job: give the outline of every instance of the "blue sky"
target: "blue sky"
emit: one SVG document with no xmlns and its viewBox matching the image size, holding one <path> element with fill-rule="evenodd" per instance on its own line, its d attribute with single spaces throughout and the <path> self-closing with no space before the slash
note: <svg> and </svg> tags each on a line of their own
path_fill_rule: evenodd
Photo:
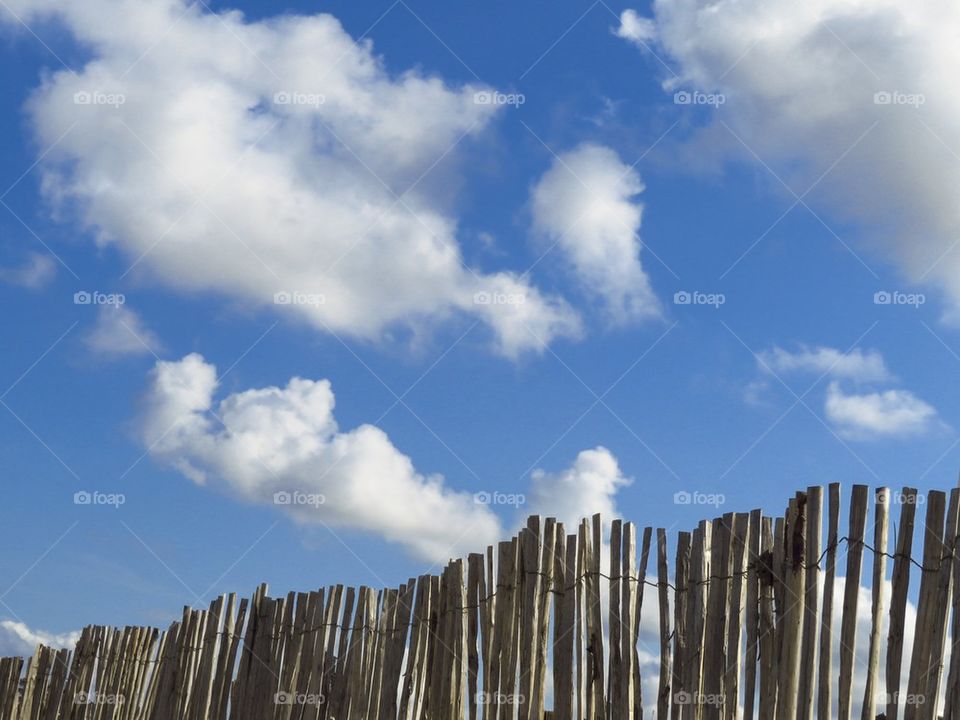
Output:
<svg viewBox="0 0 960 720">
<path fill-rule="evenodd" d="M 13 551 L 0 556 L 0 618 L 55 634 L 90 623 L 166 623 L 182 605 L 268 581 L 276 591 L 346 582 L 391 585 L 425 571 L 444 552 L 410 547 L 424 520 L 380 496 L 390 472 L 369 478 L 372 506 L 392 512 L 393 532 L 328 504 L 322 521 L 263 500 L 277 490 L 331 492 L 315 472 L 312 428 L 297 426 L 274 453 L 306 454 L 289 473 L 229 466 L 232 440 L 252 446 L 275 427 L 254 412 L 225 436 L 216 418 L 165 436 L 149 427 L 180 401 L 156 365 L 186 371 L 181 359 L 195 352 L 194 380 L 210 365 L 226 371 L 213 400 L 302 378 L 331 383 L 340 442 L 366 423 L 415 470 L 391 469 L 419 493 L 442 475 L 444 492 L 461 499 L 427 519 L 473 550 L 528 511 L 562 516 L 608 508 L 639 523 L 683 528 L 722 511 L 762 508 L 776 514 L 795 489 L 830 482 L 946 489 L 956 481 L 960 339 L 954 319 L 953 209 L 937 214 L 940 192 L 914 183 L 915 164 L 955 191 L 952 108 L 938 97 L 888 108 L 874 93 L 926 91 L 925 62 L 898 45 L 885 48 L 914 62 L 891 70 L 882 47 L 851 30 L 841 45 L 808 28 L 803 43 L 829 43 L 811 80 L 761 41 L 705 39 L 685 31 L 698 10 L 689 3 L 559 3 L 549 10 L 522 3 L 369 2 L 290 3 L 285 27 L 274 3 L 240 2 L 192 8 L 165 33 L 137 35 L 137 4 L 117 3 L 117 37 L 83 23 L 113 6 L 98 0 L 81 11 L 49 13 L 44 2 L 16 2 L 0 14 L 3 89 L 0 233 L 2 324 L 0 439 L 6 482 L 0 518 Z M 361 248 L 347 294 L 371 303 L 359 313 L 324 305 L 320 319 L 265 301 L 253 276 L 282 256 L 292 278 L 333 235 L 330 206 L 304 217 L 284 205 L 264 238 L 235 219 L 222 185 L 210 193 L 220 213 L 165 236 L 130 239 L 163 215 L 191 210 L 162 180 L 164 165 L 185 176 L 212 174 L 241 196 L 256 173 L 198 142 L 191 154 L 153 142 L 194 128 L 159 109 L 164 102 L 211 103 L 210 133 L 249 140 L 246 128 L 220 125 L 214 90 L 242 82 L 243 67 L 225 70 L 204 53 L 205 32 L 212 48 L 230 47 L 264 86 L 298 93 L 296 62 L 327 63 L 322 43 L 371 41 L 378 71 L 351 55 L 321 105 L 287 117 L 268 95 L 243 118 L 277 119 L 262 147 L 278 176 L 316 180 L 317 197 L 348 187 L 341 204 L 417 183 L 411 205 L 449 223 L 455 270 L 424 274 L 405 254 L 420 226 L 399 216 L 384 245 Z M 509 348 L 490 317 L 450 299 L 508 272 L 530 292 L 557 299 L 581 329 Z M 551 222 L 584 196 L 575 184 L 557 199 L 543 180 L 554 169 L 562 186 L 577 147 L 603 148 L 583 166 L 598 175 L 633 173 L 636 193 L 611 192 L 574 234 L 551 230 Z M 108 93 L 115 80 L 132 101 L 93 111 L 120 114 L 129 136 L 109 117 L 99 130 L 84 104 L 59 104 L 75 90 Z M 621 318 L 604 311 L 619 270 L 650 287 Z M 296 45 L 292 28 L 321 12 L 342 23 Z M 78 291 L 124 294 L 123 311 L 74 303 Z M 410 71 L 444 84 L 424 106 L 404 80 Z M 523 103 L 490 109 L 469 102 L 475 91 L 522 95 Z M 474 493 L 523 493 L 526 505 L 475 506 Z M 77 491 L 123 494 L 121 507 L 75 504 Z M 723 507 L 676 504 L 676 492 L 722 494 Z M 197 76 L 168 93 L 162 58 Z M 364 130 L 372 122 L 412 123 L 406 140 Z M 722 93 L 723 105 L 677 103 L 676 91 Z M 626 10 L 657 19 L 654 39 L 620 19 Z M 350 93 L 384 105 L 393 92 L 411 106 L 358 111 Z M 426 306 L 405 312 L 406 296 L 390 296 L 391 283 L 423 293 Z M 877 292 L 921 293 L 922 304 L 877 304 Z M 683 292 L 721 295 L 720 306 L 674 302 Z M 337 106 L 332 139 L 308 119 Z M 152 0 L 141 6 L 176 19 L 186 6 Z M 643 209 L 636 232 L 606 218 Z M 866 101 L 838 108 L 836 85 Z M 766 64 L 785 77 L 774 91 L 762 75 Z M 266 413 L 280 395 L 247 398 Z M 599 275 L 589 253 L 608 253 Z M 346 462 L 366 460 L 360 441 Z M 550 195 L 537 210 L 536 187 Z M 163 250 L 139 255 L 154 240 Z"/>
</svg>

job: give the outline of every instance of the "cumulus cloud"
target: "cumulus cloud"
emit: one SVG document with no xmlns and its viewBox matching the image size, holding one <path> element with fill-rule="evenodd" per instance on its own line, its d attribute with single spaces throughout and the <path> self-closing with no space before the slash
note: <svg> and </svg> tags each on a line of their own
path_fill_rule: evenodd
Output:
<svg viewBox="0 0 960 720">
<path fill-rule="evenodd" d="M 532 211 L 535 231 L 545 238 L 548 246 L 559 251 L 586 291 L 600 300 L 609 319 L 618 324 L 657 315 L 661 309 L 639 258 L 642 245 L 638 233 L 641 225 L 642 205 L 634 199 L 644 188 L 638 173 L 622 162 L 612 149 L 594 144 L 584 144 L 558 157 L 532 190 Z"/>
<path fill-rule="evenodd" d="M 38 644 L 58 648 L 73 647 L 79 639 L 81 633 L 75 632 L 57 634 L 29 628 L 25 623 L 9 620 L 0 621 L 0 657 L 19 656 L 23 657 L 32 655 L 35 651 Z"/>
<path fill-rule="evenodd" d="M 825 406 L 826 418 L 837 427 L 841 434 L 854 438 L 873 437 L 897 437 L 921 434 L 930 429 L 937 417 L 937 412 L 933 407 L 906 390 L 895 390 L 858 394 L 845 393 L 836 381 L 829 385 Z"/>
<path fill-rule="evenodd" d="M 30 253 L 26 261 L 18 266 L 0 267 L 0 281 L 8 284 L 31 289 L 41 288 L 50 282 L 56 274 L 56 262 L 47 255 L 38 253 Z"/>
<path fill-rule="evenodd" d="M 568 528 L 575 528 L 582 518 L 601 512 L 605 523 L 619 516 L 615 503 L 615 497 L 619 489 L 631 482 L 622 472 L 615 456 L 605 447 L 599 446 L 579 453 L 570 467 L 558 473 L 550 473 L 542 469 L 534 470 L 531 476 L 531 484 L 527 506 L 528 514 L 538 514 L 555 517 Z"/>
<path fill-rule="evenodd" d="M 284 386 L 249 389 L 215 400 L 218 384 L 216 368 L 196 352 L 176 361 L 158 361 L 151 375 L 141 427 L 143 441 L 153 457 L 172 466 L 195 483 L 214 485 L 250 503 L 274 504 L 302 523 L 317 522 L 375 533 L 431 560 L 444 560 L 502 540 L 502 527 L 488 506 L 466 492 L 458 492 L 447 487 L 441 475 L 422 475 L 381 429 L 365 424 L 351 430 L 341 430 L 334 415 L 335 397 L 329 381 L 295 377 Z M 556 517 L 573 529 L 581 518 L 600 512 L 606 521 L 618 516 L 615 500 L 618 490 L 630 483 L 610 450 L 600 446 L 580 452 L 569 467 L 557 472 L 534 469 L 523 513 Z"/>
<path fill-rule="evenodd" d="M 132 355 L 155 354 L 161 350 L 161 344 L 155 333 L 148 328 L 138 314 L 124 305 L 99 305 L 96 324 L 84 339 L 85 344 L 95 354 L 107 357 L 116 357 Z"/>
<path fill-rule="evenodd" d="M 881 387 L 897 381 L 879 351 L 855 349 L 845 352 L 825 346 L 813 347 L 801 346 L 800 350 L 792 352 L 776 347 L 758 354 L 757 363 L 762 375 L 746 385 L 745 398 L 749 404 L 759 404 L 771 385 L 771 376 L 792 373 L 805 373 L 831 379 L 824 401 L 824 415 L 841 436 L 854 440 L 919 436 L 941 425 L 936 409 L 906 389 L 888 389 Z M 856 391 L 844 390 L 843 384 L 856 386 Z"/>
<path fill-rule="evenodd" d="M 580 331 L 576 313 L 561 299 L 542 294 L 521 276 L 507 271 L 487 273 L 465 265 L 457 239 L 457 222 L 447 208 L 445 189 L 456 184 L 451 157 L 488 125 L 499 106 L 474 102 L 481 85 L 452 86 L 419 70 L 391 73 L 368 40 L 356 42 L 331 15 L 292 15 L 252 22 L 236 11 L 214 14 L 186 0 L 91 0 L 80 5 L 39 0 L 10 0 L 0 14 L 18 28 L 14 13 L 31 25 L 47 20 L 64 24 L 92 58 L 76 72 L 53 71 L 31 97 L 28 109 L 39 145 L 51 149 L 40 164 L 44 193 L 55 209 L 75 212 L 101 245 L 118 247 L 136 273 L 149 275 L 182 292 L 210 291 L 298 318 L 319 329 L 375 340 L 397 327 L 415 331 L 464 313 L 485 319 L 502 354 L 513 355 Z M 476 296 L 508 289 L 522 293 L 523 304 L 477 302 Z"/>
<path fill-rule="evenodd" d="M 653 20 L 640 16 L 635 10 L 627 9 L 622 12 L 620 18 L 620 24 L 614 31 L 617 36 L 639 45 L 644 46 L 654 40 L 657 34 L 656 25 Z"/>
<path fill-rule="evenodd" d="M 875 382 L 890 381 L 892 377 L 880 352 L 876 350 L 864 351 L 858 348 L 845 352 L 829 347 L 819 346 L 813 348 L 802 346 L 797 352 L 791 352 L 778 347 L 760 353 L 758 363 L 761 369 L 767 372 L 781 373 L 804 372 L 815 373 L 860 382 Z"/>
<path fill-rule="evenodd" d="M 656 0 L 653 6 L 659 54 L 677 75 L 665 73 L 667 90 L 686 88 L 725 94 L 726 103 L 713 111 L 713 132 L 702 137 L 723 138 L 751 163 L 755 153 L 800 195 L 817 183 L 805 202 L 815 208 L 829 208 L 843 219 L 858 222 L 868 229 L 862 243 L 879 256 L 897 262 L 910 280 L 936 282 L 956 304 L 960 299 L 960 206 L 956 199 L 960 181 L 960 99 L 954 91 L 950 72 L 960 61 L 960 45 L 953 41 L 960 29 L 960 6 L 878 0 L 871 2 L 824 0 L 796 3 L 791 0 L 750 0 L 717 3 L 713 0 Z M 727 132 L 721 121 L 749 146 L 749 150 Z"/>
<path fill-rule="evenodd" d="M 218 385 L 215 367 L 194 353 L 178 361 L 158 361 L 151 377 L 141 435 L 152 456 L 172 465 L 195 482 L 215 484 L 248 502 L 276 505 L 299 521 L 373 532 L 430 560 L 446 560 L 500 539 L 500 524 L 486 506 L 476 504 L 470 494 L 449 489 L 440 475 L 423 476 L 380 428 L 365 424 L 344 432 L 334 417 L 335 397 L 329 381 L 292 378 L 286 386 L 251 389 L 213 400 Z"/>
</svg>

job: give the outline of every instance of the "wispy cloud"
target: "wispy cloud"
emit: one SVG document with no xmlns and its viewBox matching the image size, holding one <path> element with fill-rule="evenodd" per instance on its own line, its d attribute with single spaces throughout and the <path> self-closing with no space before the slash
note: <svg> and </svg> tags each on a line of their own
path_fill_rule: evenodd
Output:
<svg viewBox="0 0 960 720">
<path fill-rule="evenodd" d="M 760 376 L 746 384 L 745 398 L 748 403 L 760 405 L 772 386 L 782 380 L 780 375 L 801 374 L 830 380 L 824 400 L 824 412 L 826 419 L 842 437 L 853 440 L 868 440 L 878 438 L 902 438 L 922 435 L 944 425 L 938 418 L 937 410 L 908 390 L 884 388 L 898 381 L 879 351 L 856 348 L 846 352 L 826 346 L 802 347 L 792 352 L 778 347 L 759 353 L 757 360 Z M 853 386 L 854 390 L 844 389 L 844 385 Z"/>
<path fill-rule="evenodd" d="M 118 357 L 130 355 L 155 355 L 162 351 L 162 345 L 155 333 L 148 328 L 137 313 L 124 305 L 111 305 L 99 305 L 96 323 L 92 329 L 84 338 L 85 345 L 95 354 L 106 357 Z"/>
<path fill-rule="evenodd" d="M 793 352 L 777 347 L 760 353 L 758 363 L 761 370 L 778 374 L 798 372 L 825 374 L 833 378 L 864 382 L 884 382 L 893 379 L 880 352 L 876 350 L 863 350 L 858 348 L 845 352 L 833 348 L 821 346 L 813 347 L 802 346 L 799 350 Z"/>
<path fill-rule="evenodd" d="M 20 265 L 0 267 L 0 282 L 31 289 L 38 289 L 48 284 L 56 276 L 56 263 L 50 256 L 38 253 L 30 253 L 26 261 Z"/>
</svg>

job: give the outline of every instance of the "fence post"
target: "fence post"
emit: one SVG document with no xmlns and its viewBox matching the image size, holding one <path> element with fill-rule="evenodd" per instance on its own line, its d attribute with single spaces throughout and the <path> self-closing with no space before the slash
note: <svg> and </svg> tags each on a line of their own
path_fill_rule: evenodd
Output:
<svg viewBox="0 0 960 720">
<path fill-rule="evenodd" d="M 945 494 L 934 490 L 927 495 L 927 510 L 924 522 L 924 545 L 914 642 L 908 678 L 907 696 L 904 700 L 904 720 L 916 720 L 920 711 L 913 699 L 920 698 L 926 691 L 929 662 L 929 650 L 932 631 L 931 623 L 934 615 L 932 604 L 935 599 L 935 576 L 942 553 L 944 521 L 945 517 Z"/>
<path fill-rule="evenodd" d="M 855 654 L 857 610 L 862 566 L 863 546 L 868 500 L 868 488 L 863 485 L 855 485 L 852 492 L 848 534 L 848 548 L 843 607 L 841 622 L 838 720 L 850 720 L 851 714 L 853 668 Z"/>
<path fill-rule="evenodd" d="M 861 720 L 875 720 L 876 710 L 876 693 L 879 669 L 880 637 L 883 608 L 883 589 L 886 573 L 886 555 L 888 547 L 888 524 L 890 495 L 888 488 L 878 488 L 875 494 L 874 544 L 872 582 L 871 627 L 869 643 L 866 683 L 861 716 Z"/>
<path fill-rule="evenodd" d="M 909 487 L 896 497 L 901 506 L 893 556 L 888 555 L 892 497 L 887 487 L 875 490 L 870 546 L 866 538 L 870 491 L 861 484 L 851 489 L 848 536 L 840 538 L 840 485 L 829 485 L 826 509 L 821 486 L 796 493 L 782 518 L 734 512 L 675 535 L 675 568 L 671 579 L 667 531 L 644 528 L 638 556 L 637 527 L 615 519 L 610 526 L 609 576 L 600 515 L 581 522 L 574 536 L 552 518 L 532 517 L 519 535 L 487 551 L 449 562 L 440 575 L 425 575 L 390 589 L 332 587 L 271 598 L 262 584 L 249 600 L 223 594 L 201 610 L 188 607 L 166 632 L 140 627 L 85 627 L 72 651 L 39 645 L 30 659 L 0 658 L 0 720 L 262 720 L 638 720 L 643 716 L 641 680 L 656 684 L 658 695 L 647 700 L 662 720 L 811 720 L 815 717 L 872 720 L 883 709 L 888 720 L 932 720 L 938 717 L 941 682 L 946 696 L 942 720 L 960 719 L 960 652 L 952 653 L 946 680 L 942 675 L 947 636 L 960 639 L 959 555 L 960 489 L 927 494 L 922 563 L 911 556 L 918 493 Z M 852 690 L 864 548 L 872 550 L 869 631 L 860 648 L 866 655 L 862 706 Z M 639 636 L 645 586 L 656 594 L 659 646 L 645 662 L 660 660 L 658 677 L 640 678 Z M 911 564 L 922 565 L 906 698 L 899 694 Z M 848 542 L 837 679 L 831 659 L 838 543 Z M 886 656 L 882 656 L 887 557 L 893 560 Z M 553 709 L 546 709 L 548 655 L 552 660 Z M 656 582 L 646 580 L 651 551 L 656 553 Z M 294 693 L 296 702 L 279 701 L 277 692 Z M 829 516 L 823 549 L 823 511 Z M 820 604 L 821 559 L 826 558 Z M 124 698 L 123 706 L 109 704 L 110 697 Z"/>
<path fill-rule="evenodd" d="M 733 520 L 733 533 L 731 537 L 731 557 L 728 612 L 726 647 L 726 659 L 724 665 L 724 717 L 728 720 L 736 720 L 739 707 L 739 684 L 741 668 L 740 658 L 743 617 L 743 594 L 749 538 L 749 515 L 744 513 L 735 513 Z"/>
<path fill-rule="evenodd" d="M 821 544 L 822 534 L 823 489 L 819 486 L 812 486 L 807 488 L 806 516 L 804 542 L 805 581 L 803 607 L 803 632 L 802 639 L 799 696 L 799 719 L 804 720 L 812 720 L 815 706 L 818 634 L 820 626 L 818 610 Z"/>
<path fill-rule="evenodd" d="M 790 502 L 784 526 L 783 583 L 783 594 L 785 605 L 781 618 L 783 629 L 781 642 L 777 718 L 781 720 L 793 720 L 797 718 L 804 594 L 804 558 L 803 543 L 806 514 L 806 494 L 799 493 Z"/>
</svg>

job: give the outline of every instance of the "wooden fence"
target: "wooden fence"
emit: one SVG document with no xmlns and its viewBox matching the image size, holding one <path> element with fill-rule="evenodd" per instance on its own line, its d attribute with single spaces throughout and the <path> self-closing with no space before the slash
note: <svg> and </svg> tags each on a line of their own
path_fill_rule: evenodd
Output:
<svg viewBox="0 0 960 720">
<path fill-rule="evenodd" d="M 960 493 L 875 490 L 855 485 L 849 499 L 847 531 L 841 536 L 841 492 L 838 484 L 797 493 L 782 516 L 730 513 L 672 537 L 673 573 L 668 568 L 668 533 L 614 520 L 606 531 L 597 515 L 568 532 L 561 522 L 533 517 L 515 538 L 449 563 L 439 576 L 425 575 L 392 589 L 336 586 L 274 598 L 261 585 L 249 600 L 222 595 L 205 610 L 188 609 L 167 629 L 86 627 L 73 650 L 39 646 L 33 658 L 0 660 L 0 720 L 164 720 L 168 718 L 256 720 L 560 719 L 613 720 L 646 716 L 674 720 L 785 720 L 817 718 L 960 719 L 960 653 L 951 653 L 944 669 L 945 645 L 960 642 L 960 593 L 951 593 L 960 576 L 960 557 L 956 553 Z M 641 677 L 640 618 L 657 618 L 659 674 Z M 857 637 L 857 605 L 865 556 L 869 563 L 871 599 L 867 637 Z M 917 607 L 912 651 L 904 642 L 908 594 Z M 923 508 L 922 560 L 913 559 L 916 508 Z M 891 509 L 900 513 L 890 548 Z M 842 596 L 833 591 L 839 575 L 847 579 Z M 890 593 L 883 593 L 891 560 Z M 640 696 L 651 683 L 656 697 Z"/>
</svg>

